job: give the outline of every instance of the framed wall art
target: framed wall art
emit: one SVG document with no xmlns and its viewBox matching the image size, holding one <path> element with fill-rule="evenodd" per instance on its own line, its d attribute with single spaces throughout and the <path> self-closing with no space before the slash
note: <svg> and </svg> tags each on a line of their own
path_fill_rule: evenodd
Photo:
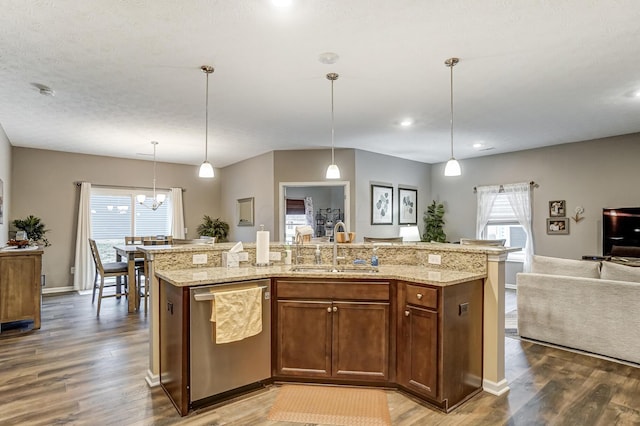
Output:
<svg viewBox="0 0 640 426">
<path fill-rule="evenodd" d="M 552 217 L 565 217 L 566 215 L 566 204 L 565 200 L 556 200 L 552 201 L 549 201 L 549 216 Z"/>
<path fill-rule="evenodd" d="M 399 188 L 399 193 L 398 198 L 399 206 L 398 210 L 399 214 L 399 225 L 417 225 L 417 189 Z"/>
<path fill-rule="evenodd" d="M 547 234 L 551 235 L 564 234 L 569 234 L 569 218 L 547 218 Z"/>
<path fill-rule="evenodd" d="M 389 225 L 393 224 L 393 187 L 389 186 L 375 184 L 371 184 L 371 225 Z"/>
</svg>

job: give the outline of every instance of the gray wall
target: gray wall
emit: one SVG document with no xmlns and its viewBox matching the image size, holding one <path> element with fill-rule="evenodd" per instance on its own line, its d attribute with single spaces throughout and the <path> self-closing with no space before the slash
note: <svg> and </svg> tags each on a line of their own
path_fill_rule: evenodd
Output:
<svg viewBox="0 0 640 426">
<path fill-rule="evenodd" d="M 11 215 L 10 206 L 11 208 L 11 166 L 12 162 L 11 157 L 11 146 L 3 128 L 0 125 L 0 178 L 3 182 L 2 197 L 2 220 L 0 220 L 0 245 L 3 245 L 8 239 L 9 222 Z"/>
<path fill-rule="evenodd" d="M 43 260 L 43 272 L 46 276 L 47 288 L 72 286 L 70 268 L 74 262 L 74 258 L 79 191 L 73 182 L 86 181 L 96 185 L 152 187 L 153 166 L 151 161 L 134 160 L 14 147 L 12 151 L 13 170 L 12 175 L 12 187 L 11 218 L 20 218 L 32 214 L 41 218 L 49 231 L 46 236 L 53 245 L 45 249 Z M 157 186 L 163 188 L 180 187 L 186 190 L 183 194 L 185 221 L 189 237 L 196 237 L 196 229 L 205 213 L 216 218 L 219 213 L 220 187 L 218 179 L 208 180 L 197 178 L 198 166 L 164 163 L 157 163 Z"/>
<path fill-rule="evenodd" d="M 431 166 L 424 163 L 392 157 L 361 150 L 356 150 L 356 185 L 355 198 L 356 204 L 355 215 L 357 235 L 356 240 L 361 242 L 364 236 L 373 237 L 393 237 L 399 235 L 398 190 L 399 186 L 418 190 L 417 205 L 417 220 L 421 235 L 423 231 L 422 217 L 427 205 L 431 202 L 430 176 Z M 371 190 L 369 186 L 373 183 L 386 184 L 394 187 L 393 200 L 393 225 L 371 225 Z"/>
<path fill-rule="evenodd" d="M 289 151 L 274 151 L 274 185 L 273 189 L 275 228 L 275 235 L 280 235 L 278 218 L 284 213 L 280 212 L 279 199 L 279 185 L 283 182 L 328 182 L 325 178 L 327 168 L 331 161 L 331 150 L 293 150 Z M 349 181 L 350 203 L 350 221 L 347 225 L 349 230 L 355 229 L 355 184 L 356 180 L 355 171 L 355 151 L 351 149 L 336 149 L 335 154 L 335 160 L 341 172 L 341 181 Z"/>
<path fill-rule="evenodd" d="M 219 201 L 222 217 L 230 226 L 229 241 L 256 242 L 256 231 L 260 229 L 261 224 L 265 226 L 265 230 L 270 231 L 270 239 L 274 240 L 275 221 L 274 217 L 273 178 L 274 174 L 273 165 L 273 151 L 265 154 L 245 160 L 222 169 L 220 174 L 221 196 Z M 254 226 L 237 226 L 236 203 L 237 199 L 254 197 Z"/>
<path fill-rule="evenodd" d="M 443 201 L 446 209 L 445 220 L 445 230 L 450 241 L 457 241 L 461 237 L 473 237 L 475 232 L 476 197 L 472 188 L 479 185 L 535 181 L 539 186 L 533 190 L 533 228 L 535 254 L 579 259 L 584 254 L 601 254 L 602 207 L 640 206 L 640 134 L 627 135 L 583 142 L 573 143 L 461 161 L 462 177 L 443 177 L 444 163 L 432 166 L 432 189 L 433 197 Z M 585 207 L 584 220 L 578 223 L 570 222 L 570 235 L 546 235 L 546 219 L 548 215 L 548 203 L 552 200 L 566 200 L 567 215 L 573 215 L 575 207 L 579 205 Z"/>
</svg>

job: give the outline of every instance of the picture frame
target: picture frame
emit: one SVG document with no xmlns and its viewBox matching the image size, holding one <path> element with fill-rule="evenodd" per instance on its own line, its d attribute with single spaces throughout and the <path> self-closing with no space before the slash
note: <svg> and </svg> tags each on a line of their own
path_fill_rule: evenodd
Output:
<svg viewBox="0 0 640 426">
<path fill-rule="evenodd" d="M 549 216 L 552 217 L 566 217 L 566 204 L 565 200 L 552 200 L 554 201 L 549 201 Z"/>
<path fill-rule="evenodd" d="M 398 209 L 399 225 L 417 225 L 417 190 L 408 188 L 398 188 Z"/>
<path fill-rule="evenodd" d="M 371 184 L 371 225 L 393 225 L 393 187 L 384 185 L 375 184 Z"/>
<path fill-rule="evenodd" d="M 569 218 L 564 217 L 560 218 L 555 217 L 553 218 L 547 218 L 547 225 L 546 227 L 548 235 L 556 235 L 569 234 Z"/>
<path fill-rule="evenodd" d="M 253 196 L 248 198 L 238 199 L 236 204 L 237 220 L 237 226 L 254 226 L 254 200 Z"/>
</svg>

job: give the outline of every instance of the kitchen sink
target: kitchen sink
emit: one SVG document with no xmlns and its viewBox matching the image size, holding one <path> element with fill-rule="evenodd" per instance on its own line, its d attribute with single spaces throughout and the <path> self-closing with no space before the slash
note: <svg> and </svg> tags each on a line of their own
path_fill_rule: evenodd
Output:
<svg viewBox="0 0 640 426">
<path fill-rule="evenodd" d="M 378 273 L 378 268 L 367 265 L 360 266 L 356 265 L 352 266 L 338 265 L 335 270 L 331 265 L 293 265 L 290 271 L 293 272 L 318 273 Z"/>
</svg>

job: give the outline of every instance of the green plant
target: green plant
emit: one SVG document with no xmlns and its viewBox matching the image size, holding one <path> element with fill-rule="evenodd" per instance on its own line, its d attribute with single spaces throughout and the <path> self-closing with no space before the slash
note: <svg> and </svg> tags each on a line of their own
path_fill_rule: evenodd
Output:
<svg viewBox="0 0 640 426">
<path fill-rule="evenodd" d="M 220 218 L 212 219 L 209 215 L 204 215 L 203 219 L 203 223 L 198 226 L 197 231 L 200 236 L 204 236 L 215 237 L 217 242 L 226 242 L 229 230 L 229 225 L 225 222 L 220 220 Z"/>
<path fill-rule="evenodd" d="M 42 244 L 46 247 L 51 245 L 45 235 L 48 231 L 45 227 L 44 223 L 41 222 L 41 219 L 30 214 L 27 218 L 23 219 L 17 219 L 13 221 L 13 224 L 18 230 L 25 231 L 29 240 L 38 244 Z"/>
<path fill-rule="evenodd" d="M 444 223 L 443 217 L 445 212 L 444 205 L 433 200 L 433 204 L 429 205 L 423 216 L 423 221 L 425 226 L 425 230 L 422 236 L 422 241 L 431 242 L 431 241 L 438 242 L 446 242 L 446 235 L 443 229 Z"/>
</svg>

